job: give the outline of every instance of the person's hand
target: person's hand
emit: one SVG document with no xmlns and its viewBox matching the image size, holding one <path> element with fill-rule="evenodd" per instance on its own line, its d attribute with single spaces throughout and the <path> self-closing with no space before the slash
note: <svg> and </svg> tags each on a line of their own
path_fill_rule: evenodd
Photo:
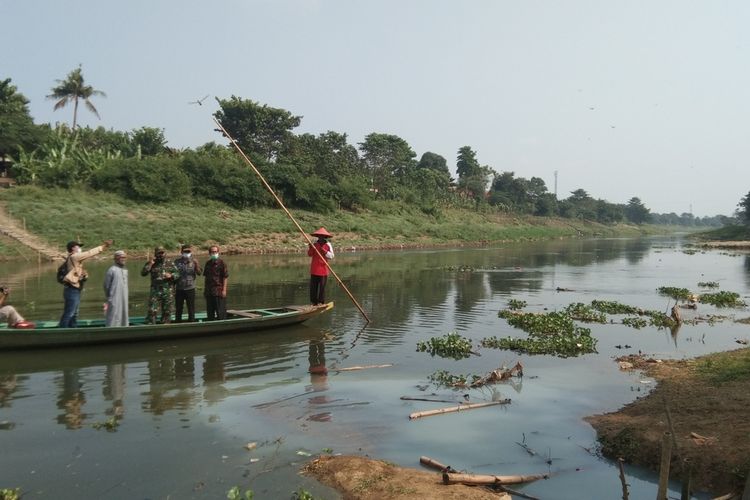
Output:
<svg viewBox="0 0 750 500">
<path fill-rule="evenodd" d="M 103 311 L 106 312 L 108 311 L 109 305 L 106 301 L 104 304 L 103 302 Z"/>
<path fill-rule="evenodd" d="M 164 278 L 167 279 L 172 279 L 173 275 L 171 272 L 165 272 L 164 274 Z"/>
<path fill-rule="evenodd" d="M 111 246 L 114 242 L 114 240 L 110 239 L 106 240 L 102 243 L 102 246 L 106 249 Z"/>
</svg>

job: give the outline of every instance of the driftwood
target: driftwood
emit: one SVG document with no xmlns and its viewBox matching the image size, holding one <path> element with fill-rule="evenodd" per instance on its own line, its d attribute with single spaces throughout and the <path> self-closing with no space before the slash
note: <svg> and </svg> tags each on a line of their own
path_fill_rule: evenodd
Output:
<svg viewBox="0 0 750 500">
<path fill-rule="evenodd" d="M 420 463 L 426 466 L 440 470 L 442 472 L 457 472 L 451 466 L 445 465 L 437 461 L 425 456 L 420 456 Z"/>
<path fill-rule="evenodd" d="M 403 396 L 399 398 L 402 400 L 420 401 L 431 402 L 457 403 L 459 403 L 460 402 L 454 399 L 447 400 L 449 399 L 430 399 L 432 398 L 415 397 Z"/>
<path fill-rule="evenodd" d="M 523 377 L 523 367 L 519 361 L 518 363 L 511 368 L 500 367 L 490 372 L 486 375 L 469 384 L 471 388 L 479 387 L 487 384 L 499 382 L 511 378 L 514 374 L 519 377 Z"/>
<path fill-rule="evenodd" d="M 550 474 L 514 475 L 508 476 L 464 474 L 443 472 L 443 480 L 444 484 L 452 484 L 459 483 L 469 485 L 495 485 L 518 484 L 525 483 L 548 478 Z"/>
<path fill-rule="evenodd" d="M 410 420 L 424 417 L 468 410 L 503 404 L 508 404 L 512 401 L 508 399 L 483 403 L 469 403 L 458 406 L 413 413 L 408 416 Z"/>
<path fill-rule="evenodd" d="M 383 368 L 392 367 L 392 364 L 383 364 L 379 365 L 371 365 L 357 366 L 332 369 L 339 372 L 346 371 L 352 371 L 368 369 L 377 368 Z"/>
<path fill-rule="evenodd" d="M 679 309 L 678 305 L 676 305 L 672 307 L 671 313 L 671 317 L 678 325 L 682 324 L 682 320 Z"/>
</svg>

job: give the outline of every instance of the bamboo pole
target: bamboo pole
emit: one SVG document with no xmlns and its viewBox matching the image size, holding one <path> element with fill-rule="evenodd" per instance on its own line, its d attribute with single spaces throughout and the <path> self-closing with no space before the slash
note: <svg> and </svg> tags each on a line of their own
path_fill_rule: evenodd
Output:
<svg viewBox="0 0 750 500">
<path fill-rule="evenodd" d="M 681 496 L 681 500 L 690 500 L 691 496 L 691 485 L 692 467 L 692 463 L 691 459 L 687 457 L 683 459 L 682 468 L 682 476 L 683 478 Z"/>
<path fill-rule="evenodd" d="M 518 484 L 525 483 L 548 478 L 549 474 L 515 475 L 508 476 L 490 475 L 484 475 L 466 474 L 443 472 L 443 484 L 452 484 L 459 483 L 469 485 L 495 485 Z"/>
<path fill-rule="evenodd" d="M 441 471 L 452 472 L 456 472 L 451 466 L 445 465 L 435 460 L 425 456 L 420 456 L 420 463 L 424 465 Z"/>
<path fill-rule="evenodd" d="M 670 432 L 664 432 L 662 441 L 661 454 L 661 461 L 660 465 L 658 489 L 656 499 L 659 500 L 667 500 L 668 483 L 672 448 L 672 436 Z"/>
<path fill-rule="evenodd" d="M 625 476 L 624 467 L 624 460 L 621 456 L 618 459 L 620 477 L 622 488 L 622 500 L 629 500 L 629 496 L 627 484 Z"/>
<path fill-rule="evenodd" d="M 503 404 L 508 404 L 512 401 L 509 398 L 504 400 L 481 403 L 475 403 L 465 404 L 458 406 L 413 413 L 409 415 L 409 419 L 411 420 L 423 417 L 463 411 L 474 409 L 481 408 Z"/>
<path fill-rule="evenodd" d="M 356 366 L 341 368 L 333 369 L 339 372 L 349 371 L 353 371 L 369 369 L 378 368 L 383 368 L 392 367 L 392 364 L 382 364 L 378 365 L 372 365 Z"/>
<path fill-rule="evenodd" d="M 217 119 L 213 117 L 214 121 L 222 132 L 230 141 L 235 148 L 259 178 L 264 186 L 269 192 L 304 237 L 307 242 L 315 251 L 325 264 L 328 269 L 358 309 L 368 324 L 370 320 L 366 313 L 351 293 L 343 282 L 338 276 L 327 261 L 314 246 L 309 236 L 302 228 L 271 187 L 260 172 L 240 147 L 237 142 L 226 130 Z"/>
</svg>

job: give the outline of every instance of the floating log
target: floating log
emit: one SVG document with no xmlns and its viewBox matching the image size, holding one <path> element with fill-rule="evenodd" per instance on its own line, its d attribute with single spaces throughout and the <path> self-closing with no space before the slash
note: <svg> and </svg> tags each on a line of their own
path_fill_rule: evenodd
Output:
<svg viewBox="0 0 750 500">
<path fill-rule="evenodd" d="M 466 474 L 443 472 L 443 480 L 444 484 L 454 484 L 459 483 L 469 485 L 495 485 L 518 484 L 525 483 L 548 478 L 548 474 L 515 475 L 507 476 Z"/>
<path fill-rule="evenodd" d="M 451 466 L 445 465 L 437 461 L 425 456 L 420 456 L 420 463 L 426 466 L 434 468 L 439 470 L 442 472 L 456 472 Z"/>
<path fill-rule="evenodd" d="M 428 416 L 438 415 L 448 413 L 457 412 L 474 409 L 503 404 L 508 404 L 512 401 L 509 398 L 504 400 L 481 403 L 471 403 L 458 406 L 413 413 L 408 416 L 410 420 Z"/>
<path fill-rule="evenodd" d="M 351 367 L 339 368 L 333 370 L 341 372 L 344 371 L 352 371 L 368 369 L 377 368 L 383 368 L 392 367 L 392 364 L 381 364 L 379 365 L 373 365 L 355 366 Z"/>
</svg>

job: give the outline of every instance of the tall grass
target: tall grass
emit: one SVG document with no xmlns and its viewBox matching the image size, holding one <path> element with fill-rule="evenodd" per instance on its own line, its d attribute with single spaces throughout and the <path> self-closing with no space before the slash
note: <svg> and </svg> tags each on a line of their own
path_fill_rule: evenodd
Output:
<svg viewBox="0 0 750 500">
<path fill-rule="evenodd" d="M 173 250 L 185 241 L 206 248 L 209 244 L 234 245 L 237 251 L 300 249 L 303 242 L 295 227 L 282 210 L 265 208 L 240 210 L 209 200 L 179 199 L 166 204 L 138 203 L 116 195 L 85 189 L 48 189 L 31 186 L 24 186 L 0 192 L 10 214 L 17 219 L 24 218 L 28 230 L 62 249 L 67 241 L 79 238 L 89 247 L 106 239 L 115 239 L 115 247 L 144 252 L 159 244 Z M 308 233 L 323 225 L 335 235 L 339 245 L 371 246 L 406 245 L 437 245 L 486 241 L 526 240 L 576 236 L 579 232 L 588 235 L 616 235 L 640 230 L 625 226 L 613 227 L 592 223 L 532 217 L 516 217 L 501 213 L 479 212 L 460 209 L 443 209 L 436 215 L 428 215 L 413 206 L 381 202 L 371 211 L 356 213 L 340 211 L 327 215 L 299 210 L 292 211 L 296 220 Z"/>
</svg>

